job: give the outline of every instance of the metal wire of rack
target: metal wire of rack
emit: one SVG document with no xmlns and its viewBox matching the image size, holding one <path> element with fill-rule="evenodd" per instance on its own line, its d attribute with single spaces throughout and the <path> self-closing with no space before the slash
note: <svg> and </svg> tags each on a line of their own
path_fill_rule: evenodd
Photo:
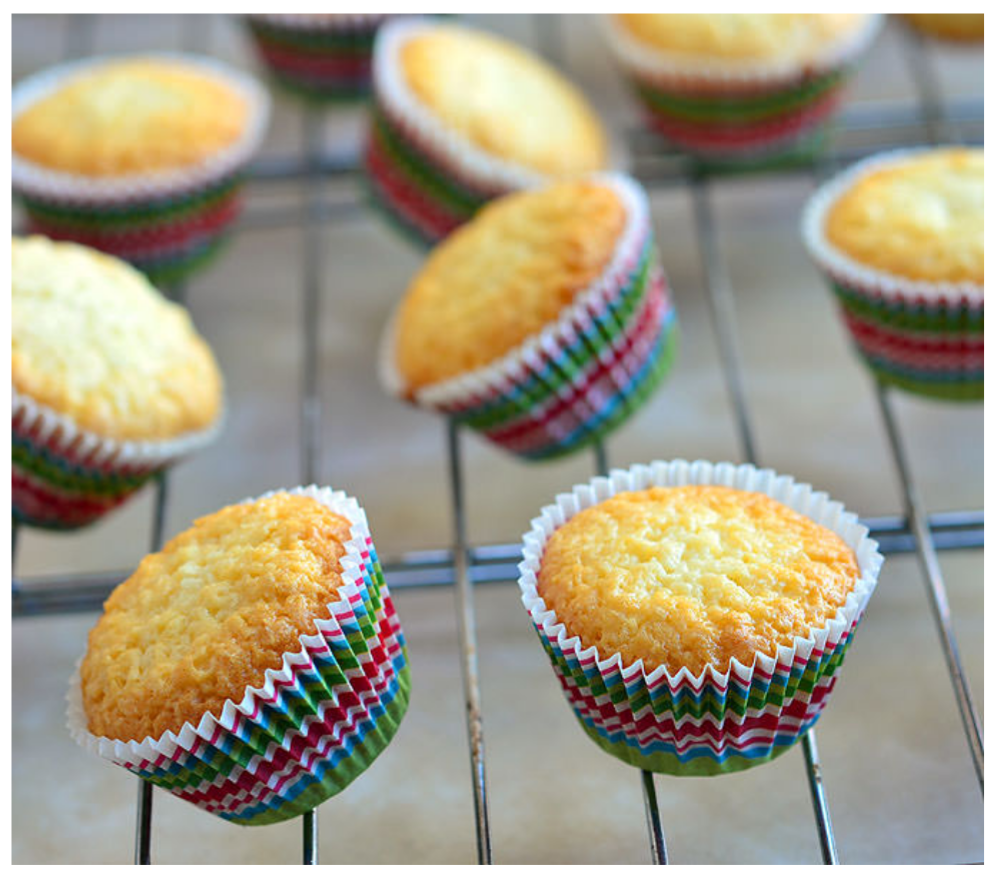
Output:
<svg viewBox="0 0 996 874">
<path fill-rule="evenodd" d="M 352 179 L 358 171 L 354 165 L 322 154 L 319 112 L 302 110 L 304 153 L 260 160 L 249 171 L 249 185 L 262 186 L 272 181 L 299 182 L 305 191 L 304 208 L 271 207 L 247 211 L 235 232 L 296 225 L 304 228 L 300 376 L 300 468 L 303 482 L 320 481 L 321 416 L 317 338 L 322 254 L 318 232 L 320 226 L 363 216 L 365 207 L 355 185 L 328 198 L 323 183 L 330 178 Z M 468 545 L 460 427 L 451 422 L 447 427 L 446 447 L 453 520 L 453 547 L 410 552 L 384 562 L 385 575 L 392 589 L 453 586 L 459 634 L 479 863 L 492 862 L 491 832 L 485 771 L 483 706 L 478 678 L 474 589 L 477 584 L 515 580 L 520 552 L 518 544 Z M 905 502 L 902 514 L 863 519 L 885 554 L 917 553 L 981 792 L 984 784 L 982 731 L 955 639 L 937 550 L 982 548 L 984 533 L 984 512 L 972 510 L 927 514 L 919 498 L 887 387 L 872 384 Z M 944 104 L 934 69 L 918 35 L 908 31 L 903 48 L 918 95 L 917 107 L 844 108 L 833 149 L 819 161 L 768 172 L 824 175 L 837 166 L 896 145 L 948 142 L 981 143 L 983 112 L 982 100 Z M 732 286 L 721 255 L 710 195 L 713 180 L 679 155 L 664 153 L 640 131 L 627 135 L 634 154 L 634 175 L 649 189 L 685 185 L 690 192 L 711 323 L 720 353 L 721 367 L 743 460 L 759 462 L 745 388 Z M 98 610 L 112 588 L 127 575 L 123 572 L 18 579 L 14 574 L 18 530 L 12 529 L 12 613 L 14 618 Z M 836 865 L 838 857 L 814 729 L 802 738 L 801 746 L 823 862 Z M 652 862 L 667 863 L 667 851 L 652 773 L 641 772 Z M 151 863 L 152 785 L 139 779 L 135 841 L 135 863 Z M 67 60 L 87 54 L 92 46 L 95 16 L 70 15 L 64 52 Z M 156 478 L 150 542 L 152 552 L 161 548 L 168 497 L 168 474 Z M 557 58 L 564 47 L 553 16 L 535 15 L 538 42 L 547 55 Z M 302 857 L 304 864 L 318 864 L 318 825 L 313 811 L 302 818 Z M 185 50 L 198 50 L 206 39 L 203 31 L 188 21 L 181 34 Z M 594 470 L 601 475 L 609 470 L 607 449 L 601 442 L 594 447 Z M 184 288 L 170 289 L 172 297 L 183 300 Z"/>
</svg>

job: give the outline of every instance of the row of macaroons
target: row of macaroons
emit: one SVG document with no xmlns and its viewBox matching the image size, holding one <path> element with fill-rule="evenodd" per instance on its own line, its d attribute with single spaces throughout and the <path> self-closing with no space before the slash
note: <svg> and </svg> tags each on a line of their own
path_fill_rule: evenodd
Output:
<svg viewBox="0 0 996 874">
<path fill-rule="evenodd" d="M 381 16 L 277 16 L 253 16 L 252 25 L 267 63 L 276 64 L 278 79 L 293 78 L 291 59 L 329 48 L 352 56 L 372 51 L 372 114 L 364 161 L 371 199 L 398 225 L 422 243 L 437 241 L 471 217 L 489 199 L 550 177 L 530 165 L 515 162 L 471 139 L 418 97 L 399 71 L 401 48 L 420 33 L 456 25 L 400 15 L 383 24 Z M 32 230 L 57 239 L 75 240 L 129 260 L 159 284 L 179 282 L 211 260 L 241 210 L 244 173 L 268 128 L 268 94 L 252 77 L 209 58 L 172 55 L 173 59 L 221 81 L 244 98 L 251 109 L 242 136 L 211 159 L 167 173 L 122 177 L 87 177 L 51 170 L 13 152 L 13 189 L 23 202 Z M 649 122 L 673 146 L 710 161 L 757 164 L 819 147 L 827 121 L 841 100 L 843 83 L 879 28 L 880 17 L 868 16 L 867 21 L 827 50 L 826 62 L 786 72 L 783 64 L 766 85 L 752 69 L 748 88 L 724 74 L 658 71 L 609 24 L 610 41 L 624 70 L 633 78 Z M 109 59 L 93 59 L 48 69 L 15 85 L 11 111 L 15 118 L 28 107 Z M 522 94 L 530 90 L 529 72 L 512 68 L 504 72 Z M 299 79 L 297 89 L 312 92 L 320 86 Z"/>
<path fill-rule="evenodd" d="M 678 348 L 675 309 L 657 255 L 646 197 L 636 181 L 617 175 L 595 177 L 615 191 L 628 210 L 628 223 L 609 264 L 546 328 L 486 365 L 411 393 L 404 390 L 394 366 L 395 332 L 393 318 L 384 331 L 380 358 L 381 382 L 388 393 L 463 423 L 520 458 L 537 459 L 567 454 L 602 438 L 636 411 L 667 372 Z M 840 180 L 831 180 L 813 196 L 804 214 L 804 241 L 840 300 L 843 317 L 858 350 L 878 379 L 924 395 L 954 399 L 978 399 L 983 393 L 983 289 L 969 285 L 932 288 L 863 268 L 833 248 L 823 231 L 823 215 L 841 190 Z M 96 434 L 14 387 L 12 418 L 12 506 L 16 521 L 51 528 L 72 528 L 92 522 L 121 503 L 157 473 L 216 436 L 217 425 L 170 440 L 119 441 Z M 842 174 L 846 182 L 905 156 L 879 156 Z"/>
<path fill-rule="evenodd" d="M 309 99 L 337 101 L 364 97 L 370 90 L 370 68 L 375 33 L 389 16 L 379 15 L 251 15 L 245 19 L 255 42 L 258 55 L 276 82 L 293 93 Z M 937 39 L 976 42 L 982 39 L 984 23 L 980 14 L 903 15 L 904 20 L 922 33 Z"/>
<path fill-rule="evenodd" d="M 577 486 L 543 509 L 524 537 L 519 582 L 522 600 L 583 730 L 603 749 L 635 767 L 682 776 L 715 775 L 757 766 L 789 748 L 816 722 L 835 683 L 843 658 L 876 584 L 883 558 L 864 526 L 838 502 L 802 483 L 750 465 L 676 461 L 634 466 Z M 686 668 L 648 670 L 641 659 L 627 664 L 619 654 L 584 646 L 536 591 L 537 576 L 549 536 L 579 512 L 619 493 L 688 485 L 711 486 L 764 495 L 834 533 L 853 553 L 858 571 L 845 602 L 818 627 L 809 628 L 771 652 L 755 651 L 753 662 L 708 665 L 696 676 Z M 407 708 L 410 684 L 406 646 L 362 508 L 344 493 L 312 486 L 289 491 L 312 498 L 352 522 L 335 599 L 328 604 L 329 618 L 315 617 L 315 634 L 299 636 L 300 649 L 283 653 L 281 669 L 268 669 L 258 685 L 247 687 L 241 700 L 228 699 L 220 713 L 205 712 L 196 725 L 188 722 L 158 736 L 125 741 L 91 734 L 78 670 L 70 682 L 68 721 L 71 734 L 84 747 L 212 813 L 246 825 L 265 824 L 297 816 L 339 792 L 363 772 L 391 741 Z"/>
</svg>

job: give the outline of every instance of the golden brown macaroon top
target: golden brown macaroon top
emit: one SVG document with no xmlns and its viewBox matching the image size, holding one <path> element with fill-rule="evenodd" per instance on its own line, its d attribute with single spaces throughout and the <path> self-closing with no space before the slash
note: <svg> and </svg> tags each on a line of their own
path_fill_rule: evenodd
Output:
<svg viewBox="0 0 996 874">
<path fill-rule="evenodd" d="M 280 669 L 285 654 L 300 651 L 299 636 L 316 632 L 315 620 L 331 616 L 327 606 L 337 600 L 341 577 L 340 561 L 350 536 L 350 523 L 314 498 L 282 492 L 250 503 L 231 506 L 195 521 L 193 527 L 169 541 L 162 551 L 145 557 L 133 575 L 115 589 L 104 605 L 104 613 L 90 634 L 87 653 L 81 665 L 82 696 L 90 733 L 124 741 L 159 737 L 167 730 L 178 733 L 186 721 L 196 726 L 207 711 L 219 718 L 227 699 L 240 704 L 248 687 L 263 686 L 266 669 Z"/>
<path fill-rule="evenodd" d="M 399 53 L 403 75 L 413 94 L 447 126 L 484 151 L 546 175 L 574 175 L 604 169 L 607 163 L 607 141 L 601 122 L 580 91 L 545 62 L 512 43 L 479 31 L 455 26 L 440 26 L 420 32 L 404 42 Z"/>
<path fill-rule="evenodd" d="M 244 132 L 250 110 L 244 98 L 221 80 L 183 61 L 139 58 L 105 63 L 77 74 L 52 93 L 29 106 L 13 119 L 12 152 L 47 169 L 86 176 L 103 177 L 174 170 L 193 166 L 234 144 Z"/>
<path fill-rule="evenodd" d="M 197 333 L 185 309 L 165 299 L 140 272 L 120 260 L 76 244 L 53 242 L 43 237 L 13 238 L 11 319 L 13 388 L 72 420 L 78 427 L 106 438 L 122 440 L 166 440 L 210 427 L 219 417 L 222 404 L 222 380 L 210 348 Z"/>
<path fill-rule="evenodd" d="M 861 576 L 854 553 L 838 535 L 765 495 L 718 486 L 655 487 L 620 494 L 582 511 L 554 532 L 545 549 L 538 578 L 538 592 L 571 634 L 580 636 L 584 646 L 596 646 L 602 659 L 618 652 L 627 666 L 641 657 L 648 672 L 663 664 L 671 674 L 685 666 L 696 676 L 708 665 L 725 672 L 733 657 L 749 666 L 757 653 L 774 656 L 779 645 L 787 645 L 833 617 Z"/>
<path fill-rule="evenodd" d="M 914 27 L 927 34 L 945 39 L 969 41 L 984 41 L 984 14 L 910 14 L 903 15 Z"/>
<path fill-rule="evenodd" d="M 831 205 L 823 229 L 831 245 L 862 265 L 908 279 L 935 282 L 969 282 L 982 285 L 984 281 L 984 154 L 982 149 L 937 149 L 915 154 L 863 175 Z"/>
<path fill-rule="evenodd" d="M 410 389 L 419 389 L 489 364 L 538 333 L 574 301 L 575 296 L 605 271 L 611 260 L 626 223 L 626 210 L 618 194 L 606 185 L 587 181 L 571 181 L 506 196 L 490 203 L 469 222 L 437 246 L 409 288 L 398 313 L 395 360 L 399 374 Z"/>
<path fill-rule="evenodd" d="M 751 62 L 780 60 L 807 61 L 818 57 L 827 47 L 852 34 L 865 22 L 867 16 L 860 14 L 735 14 L 712 13 L 704 14 L 620 14 L 615 18 L 630 36 L 648 47 L 691 59 L 714 59 L 733 62 Z"/>
</svg>

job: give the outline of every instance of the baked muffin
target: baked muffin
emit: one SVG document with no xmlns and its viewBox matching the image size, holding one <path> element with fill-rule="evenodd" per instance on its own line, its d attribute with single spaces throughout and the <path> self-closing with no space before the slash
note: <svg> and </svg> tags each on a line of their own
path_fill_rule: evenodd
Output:
<svg viewBox="0 0 996 874">
<path fill-rule="evenodd" d="M 984 41 L 984 14 L 911 14 L 902 16 L 919 31 L 931 37 L 958 42 L 972 43 Z"/>
<path fill-rule="evenodd" d="M 984 155 L 982 149 L 940 148 L 888 153 L 864 161 L 823 185 L 809 201 L 803 217 L 803 235 L 811 255 L 829 280 L 857 348 L 878 379 L 916 393 L 948 399 L 983 399 L 984 205 Z"/>
<path fill-rule="evenodd" d="M 222 380 L 213 356 L 182 307 L 165 299 L 142 274 L 118 259 L 75 244 L 33 237 L 12 239 L 11 337 L 12 341 L 12 503 L 14 520 L 43 527 L 68 528 L 90 523 L 126 499 L 149 478 L 214 436 L 222 414 Z"/>
<path fill-rule="evenodd" d="M 81 743 L 204 809 L 242 824 L 263 824 L 295 817 L 342 790 L 388 745 L 408 705 L 409 675 L 403 637 L 378 564 L 362 509 L 343 493 L 314 487 L 272 493 L 206 515 L 149 557 L 109 597 L 93 630 L 70 695 L 70 729 Z"/>
<path fill-rule="evenodd" d="M 843 87 L 857 60 L 878 29 L 881 16 L 860 14 L 743 14 L 711 13 L 615 15 L 608 18 L 607 31 L 612 51 L 640 101 L 649 127 L 670 145 L 706 162 L 748 164 L 809 154 L 821 145 L 827 123 L 842 101 Z"/>
<path fill-rule="evenodd" d="M 638 185 L 623 175 L 605 175 L 556 183 L 497 199 L 434 250 L 410 285 L 384 337 L 381 378 L 388 391 L 418 405 L 452 416 L 505 448 L 525 458 L 543 458 L 571 452 L 603 436 L 634 411 L 668 370 L 676 347 L 676 322 L 663 273 L 657 262 L 645 197 Z"/>
<path fill-rule="evenodd" d="M 245 17 L 257 54 L 276 84 L 290 93 L 310 101 L 346 101 L 364 97 L 369 93 L 371 60 L 375 35 L 378 28 L 389 16 L 381 14 L 254 14 Z"/>
<path fill-rule="evenodd" d="M 268 109 L 266 94 L 254 81 L 213 61 L 189 56 L 147 56 L 92 60 L 60 66 L 29 77 L 15 85 L 12 100 L 12 174 L 14 191 L 23 201 L 32 229 L 55 239 L 72 240 L 126 259 L 158 282 L 179 280 L 216 250 L 223 233 L 238 214 L 240 173 L 263 135 Z"/>
<path fill-rule="evenodd" d="M 524 539 L 524 562 L 520 565 L 522 597 L 583 729 L 605 750 L 637 767 L 679 775 L 714 774 L 745 769 L 779 755 L 815 723 L 833 686 L 850 639 L 874 587 L 882 558 L 855 516 L 810 487 L 750 466 L 677 461 L 630 468 L 579 486 L 543 510 Z"/>
<path fill-rule="evenodd" d="M 581 92 L 543 61 L 519 46 L 485 32 L 451 24 L 413 20 L 390 21 L 377 34 L 373 64 L 374 108 L 365 162 L 374 201 L 419 238 L 434 243 L 470 218 L 488 199 L 557 178 L 604 170 L 608 164 L 608 141 L 603 126 Z"/>
</svg>

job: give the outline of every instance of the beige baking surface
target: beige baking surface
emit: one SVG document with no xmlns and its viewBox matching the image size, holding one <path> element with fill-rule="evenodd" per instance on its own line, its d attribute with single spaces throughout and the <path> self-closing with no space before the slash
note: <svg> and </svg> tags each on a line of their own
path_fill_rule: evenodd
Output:
<svg viewBox="0 0 996 874">
<path fill-rule="evenodd" d="M 914 557 L 890 558 L 818 734 L 840 854 L 844 862 L 963 862 L 983 859 L 982 807 Z M 898 487 L 865 373 L 852 355 L 826 289 L 809 264 L 796 234 L 796 218 L 813 182 L 800 176 L 723 182 L 715 187 L 721 249 L 734 284 L 748 392 L 762 462 L 823 488 L 863 515 L 894 513 L 900 507 Z M 577 728 L 511 583 L 478 587 L 477 609 L 495 860 L 499 862 L 647 862 L 649 855 L 638 775 L 596 748 Z M 420 257 L 373 214 L 321 230 L 325 265 L 321 330 L 321 380 L 325 404 L 322 479 L 361 497 L 381 554 L 447 544 L 451 536 L 442 422 L 382 396 L 373 373 L 378 331 Z M 169 534 L 224 503 L 298 481 L 297 408 L 302 235 L 289 229 L 245 231 L 189 290 L 190 309 L 228 376 L 230 412 L 223 440 L 174 472 L 170 486 Z M 449 590 L 420 590 L 396 595 L 415 675 L 411 709 L 394 743 L 361 780 L 319 809 L 322 862 L 471 862 L 476 857 L 453 607 Z M 13 622 L 13 862 L 127 862 L 132 859 L 136 780 L 74 746 L 63 727 L 65 683 L 95 617 L 88 615 Z M 687 193 L 681 188 L 656 193 L 651 201 L 663 261 L 675 291 L 684 342 L 675 372 L 650 404 L 608 444 L 612 465 L 675 457 L 737 460 L 736 438 L 711 331 Z M 657 779 L 662 818 L 675 862 L 819 862 L 801 752 L 791 751 L 774 763 L 747 773 L 706 780 Z M 900 399 L 896 404 L 925 502 L 931 510 L 982 507 L 982 409 Z M 471 437 L 466 444 L 470 536 L 476 544 L 516 540 L 543 502 L 593 472 L 590 455 L 542 466 L 524 466 Z M 297 862 L 301 856 L 299 823 L 243 830 L 156 791 L 152 857 L 158 862 Z M 151 506 L 148 492 L 100 526 L 68 537 L 29 532 L 21 538 L 18 571 L 24 575 L 133 567 L 146 549 Z M 179 47 L 190 34 L 213 53 L 243 65 L 251 64 L 239 22 L 217 18 L 192 26 L 174 17 L 98 19 L 93 30 L 96 51 Z M 942 555 L 962 653 L 982 708 L 982 555 L 973 552 Z M 570 70 L 615 123 L 634 123 L 635 114 L 588 19 L 568 22 Z M 14 18 L 14 78 L 60 59 L 66 35 L 62 18 Z M 895 32 L 887 32 L 857 84 L 857 100 L 912 96 Z M 981 95 L 982 55 L 946 50 L 936 56 L 948 95 Z M 294 104 L 279 100 L 266 152 L 278 155 L 298 146 L 301 121 Z M 328 148 L 355 148 L 359 119 L 346 112 L 327 125 Z M 256 186 L 254 205 L 300 205 L 297 186 Z M 535 39 L 528 18 L 477 21 L 523 40 Z"/>
</svg>

